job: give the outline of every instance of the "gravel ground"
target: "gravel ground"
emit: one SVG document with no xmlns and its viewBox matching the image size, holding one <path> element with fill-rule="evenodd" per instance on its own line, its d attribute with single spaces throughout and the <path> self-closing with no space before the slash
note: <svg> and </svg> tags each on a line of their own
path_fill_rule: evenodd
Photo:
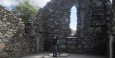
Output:
<svg viewBox="0 0 115 58">
<path fill-rule="evenodd" d="M 52 57 L 51 54 L 52 53 L 39 53 L 41 54 L 31 55 L 23 57 L 19 57 L 22 58 L 106 58 L 103 56 L 97 56 L 84 54 L 68 54 L 67 56 L 67 53 L 62 53 L 61 56 L 56 57 Z"/>
</svg>

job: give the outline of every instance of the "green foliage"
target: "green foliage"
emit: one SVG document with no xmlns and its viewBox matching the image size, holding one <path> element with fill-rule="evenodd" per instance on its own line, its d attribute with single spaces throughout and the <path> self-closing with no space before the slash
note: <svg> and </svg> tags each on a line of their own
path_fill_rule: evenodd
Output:
<svg viewBox="0 0 115 58">
<path fill-rule="evenodd" d="M 32 16 L 37 14 L 38 9 L 37 9 L 32 5 L 31 4 L 29 1 L 30 0 L 23 0 L 18 2 L 20 3 L 14 7 L 12 11 L 13 13 L 17 15 L 21 18 L 22 18 L 22 20 L 24 23 L 27 22 L 28 19 Z"/>
</svg>

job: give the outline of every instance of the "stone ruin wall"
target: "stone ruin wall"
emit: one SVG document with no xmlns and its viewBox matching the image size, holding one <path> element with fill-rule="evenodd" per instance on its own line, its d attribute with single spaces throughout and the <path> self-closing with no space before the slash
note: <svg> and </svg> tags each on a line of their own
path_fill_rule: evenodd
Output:
<svg viewBox="0 0 115 58">
<path fill-rule="evenodd" d="M 45 48 L 48 48 L 45 50 L 49 49 L 49 51 L 51 47 L 46 47 L 48 46 L 52 46 L 50 45 L 45 45 L 44 42 L 50 43 L 51 45 L 51 38 L 52 40 L 55 35 L 56 35 L 60 37 L 60 42 L 63 42 L 63 39 L 65 39 L 65 37 L 69 36 L 69 33 L 71 32 L 67 32 L 68 30 L 71 31 L 69 30 L 70 18 L 70 10 L 73 5 L 75 5 L 77 8 L 77 13 L 80 14 L 76 17 L 78 17 L 77 23 L 78 21 L 77 28 L 78 28 L 77 31 L 76 36 L 79 37 L 80 37 L 78 42 L 81 42 L 76 46 L 80 46 L 81 47 L 77 47 L 76 50 L 77 52 L 77 49 L 82 49 L 81 52 L 85 53 L 89 53 L 102 54 L 106 53 L 106 48 L 105 50 L 107 44 L 108 32 L 107 33 L 108 29 L 108 24 L 106 24 L 110 21 L 105 18 L 110 15 L 105 15 L 110 13 L 107 13 L 109 5 L 109 0 L 106 0 L 106 2 L 98 0 L 74 0 L 76 1 L 70 0 L 72 1 L 68 0 L 59 0 L 61 1 L 55 0 L 53 0 L 47 4 L 44 8 L 40 9 L 40 10 L 37 16 L 36 17 L 35 22 L 35 26 L 39 26 L 40 27 L 36 27 L 35 30 L 37 38 L 40 40 L 38 44 L 39 46 L 40 44 L 42 51 L 44 47 Z M 65 47 L 65 46 L 66 45 L 61 45 L 62 50 Z M 80 38 L 84 38 L 85 39 L 80 39 Z M 106 7 L 106 8 L 104 7 L 105 5 Z M 42 42 L 44 43 L 39 43 Z M 42 22 L 44 23 L 41 23 Z M 40 38 L 41 37 L 43 38 Z"/>
<path fill-rule="evenodd" d="M 110 17 L 111 21 L 110 23 L 111 23 L 109 32 L 110 36 L 109 45 L 108 44 L 109 48 L 108 47 L 109 51 L 108 49 L 109 53 L 108 51 L 109 55 L 108 53 L 109 58 L 115 58 L 115 0 L 112 1 L 110 12 L 111 10 L 111 17 L 110 15 L 111 19 Z"/>
<path fill-rule="evenodd" d="M 110 4 L 109 0 L 99 1 L 101 0 L 86 0 L 84 1 L 82 0 L 77 1 L 80 3 L 77 5 L 81 7 L 78 7 L 78 15 L 79 13 L 78 18 L 78 24 L 77 29 L 78 27 L 77 32 L 79 33 L 75 35 L 82 38 L 83 38 L 81 44 L 80 44 L 82 48 L 84 51 L 84 53 L 89 53 L 94 54 L 92 53 L 97 54 L 105 54 L 107 51 L 107 46 L 108 36 L 109 38 L 108 32 L 109 28 L 108 27 L 108 23 L 110 23 L 110 21 L 107 17 L 111 16 L 110 15 L 110 12 L 107 11 L 111 11 L 110 10 L 109 6 L 110 7 L 109 3 Z M 104 2 L 105 1 L 107 2 Z M 105 6 L 107 7 L 104 7 Z"/>
<path fill-rule="evenodd" d="M 7 57 L 5 58 L 10 57 L 16 57 L 25 55 L 30 54 L 35 52 L 35 41 L 31 38 L 28 36 L 24 35 L 25 30 L 24 32 L 24 25 L 22 21 L 21 23 L 21 19 L 17 17 L 13 14 L 10 12 L 6 10 L 2 7 L 0 5 L 0 58 L 3 57 Z"/>
<path fill-rule="evenodd" d="M 35 18 L 34 26 L 36 27 L 35 29 L 36 35 L 39 40 L 40 43 L 37 44 L 39 45 L 43 48 L 40 49 L 47 48 L 45 49 L 44 50 L 49 51 L 51 51 L 51 40 L 52 40 L 54 36 L 58 36 L 60 40 L 61 39 L 64 38 L 70 35 L 70 30 L 69 26 L 70 20 L 70 10 L 73 5 L 70 0 L 59 0 L 61 1 L 55 0 L 53 0 L 47 4 L 44 8 L 40 9 L 38 15 L 36 15 L 36 20 Z M 41 37 L 43 38 L 40 38 Z"/>
<path fill-rule="evenodd" d="M 71 47 L 71 52 L 72 51 L 74 50 L 75 51 L 85 53 L 94 53 L 98 51 L 100 52 L 96 54 L 101 54 L 100 51 L 106 51 L 101 49 L 103 49 L 107 47 L 102 48 L 103 47 L 98 45 L 105 45 L 102 43 L 105 43 L 107 37 L 105 36 L 108 36 L 107 32 L 103 32 L 106 31 L 108 31 L 108 28 L 106 29 L 105 27 L 109 27 L 107 23 L 110 21 L 107 18 L 107 17 L 105 19 L 103 14 L 109 14 L 107 11 L 108 11 L 106 7 L 106 11 L 108 13 L 105 13 L 105 11 L 103 8 L 104 5 L 100 3 L 102 3 L 102 1 L 99 1 L 95 0 L 98 2 L 87 0 L 81 0 L 75 1 L 71 0 L 59 0 L 61 1 L 55 0 L 53 0 L 47 4 L 44 8 L 40 9 L 38 14 L 35 16 L 34 21 L 31 26 L 26 26 L 28 28 L 27 32 L 34 33 L 34 35 L 32 34 L 25 34 L 24 27 L 24 26 L 20 19 L 18 18 L 10 12 L 6 10 L 4 10 L 1 6 L 0 9 L 0 27 L 2 27 L 0 31 L 0 46 L 2 46 L 0 49 L 1 50 L 0 55 L 4 54 L 6 56 L 8 53 L 10 57 L 11 56 L 21 56 L 27 54 L 35 53 L 35 51 L 40 52 L 45 50 L 46 51 L 51 51 L 51 40 L 52 40 L 54 36 L 59 36 L 60 42 L 63 43 L 64 43 L 63 39 L 68 36 L 70 35 L 70 30 L 69 26 L 70 22 L 70 10 L 73 5 L 74 5 L 77 7 L 77 11 L 79 15 L 78 16 L 78 31 L 77 29 L 78 35 L 75 35 L 80 37 L 81 38 L 77 38 L 75 46 L 77 48 L 73 49 L 75 47 Z M 64 49 L 69 51 L 70 48 L 65 48 L 68 46 L 61 44 L 60 46 L 63 51 Z M 89 5 L 93 5 L 97 8 L 96 9 L 91 6 Z M 31 31 L 31 29 L 30 27 L 34 28 L 32 30 L 34 31 Z M 102 35 L 102 37 L 98 36 L 101 35 Z M 70 40 L 73 41 L 74 39 Z M 96 12 L 96 14 L 93 13 Z M 68 47 L 70 47 L 69 44 Z M 97 48 L 98 47 L 99 47 L 101 48 Z M 108 5 L 107 7 L 109 7 Z M 108 16 L 110 15 L 106 15 Z M 13 29 L 15 30 L 12 30 Z M 47 49 L 44 49 L 45 48 Z"/>
</svg>

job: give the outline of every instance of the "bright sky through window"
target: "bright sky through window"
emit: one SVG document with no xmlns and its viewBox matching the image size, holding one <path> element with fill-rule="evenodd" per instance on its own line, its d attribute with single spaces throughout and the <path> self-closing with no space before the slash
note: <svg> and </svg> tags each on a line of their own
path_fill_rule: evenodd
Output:
<svg viewBox="0 0 115 58">
<path fill-rule="evenodd" d="M 77 24 L 77 11 L 75 6 L 74 5 L 71 9 L 70 22 L 71 20 L 70 27 L 71 29 L 76 30 Z"/>
<path fill-rule="evenodd" d="M 112 0 L 110 0 L 111 2 L 112 4 Z"/>
</svg>

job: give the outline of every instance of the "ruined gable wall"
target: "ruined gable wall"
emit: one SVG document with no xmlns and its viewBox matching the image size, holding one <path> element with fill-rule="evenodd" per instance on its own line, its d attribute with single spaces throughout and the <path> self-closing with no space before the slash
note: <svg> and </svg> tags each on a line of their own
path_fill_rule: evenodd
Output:
<svg viewBox="0 0 115 58">
<path fill-rule="evenodd" d="M 70 10 L 73 5 L 76 5 L 78 14 L 78 22 L 77 20 L 78 24 L 77 28 L 78 35 L 75 35 L 81 38 L 77 40 L 80 40 L 77 42 L 79 42 L 76 49 L 77 50 L 82 49 L 78 52 L 99 54 L 104 54 L 106 52 L 105 48 L 107 48 L 106 45 L 106 39 L 108 38 L 108 34 L 107 32 L 108 30 L 106 16 L 107 16 L 106 14 L 107 8 L 105 8 L 105 6 L 109 7 L 108 4 L 109 3 L 108 0 L 107 0 L 106 5 L 104 4 L 106 0 L 79 0 L 75 3 L 72 2 L 73 0 L 72 1 L 68 0 L 59 0 L 61 1 L 56 0 L 52 0 L 52 1 L 48 3 L 45 7 L 41 9 L 36 17 L 37 17 L 35 21 L 36 31 L 37 32 L 36 35 L 40 41 L 39 42 L 40 46 L 42 46 L 43 47 L 38 47 L 43 50 L 43 48 L 46 48 L 50 50 L 50 47 L 47 47 L 46 46 L 51 46 L 52 45 L 44 45 L 45 40 L 49 42 L 51 44 L 51 38 L 52 40 L 55 35 L 56 35 L 60 37 L 60 39 L 64 39 L 64 37 L 68 36 L 69 31 L 68 33 L 67 31 L 69 30 L 70 16 L 69 18 L 70 14 Z M 62 49 L 65 48 L 65 45 L 61 45 Z M 40 33 L 39 31 L 41 30 L 42 32 Z M 41 42 L 43 43 L 40 43 Z"/>
<path fill-rule="evenodd" d="M 4 8 L 0 6 L 0 58 L 3 57 L 16 57 L 32 53 L 33 52 L 34 54 L 35 50 L 35 47 L 34 49 L 35 43 L 32 43 L 35 41 L 31 41 L 33 40 L 28 36 L 24 36 L 24 31 L 25 33 L 24 29 L 24 25 L 20 18 L 17 17 L 9 11 L 5 10 Z"/>
</svg>

